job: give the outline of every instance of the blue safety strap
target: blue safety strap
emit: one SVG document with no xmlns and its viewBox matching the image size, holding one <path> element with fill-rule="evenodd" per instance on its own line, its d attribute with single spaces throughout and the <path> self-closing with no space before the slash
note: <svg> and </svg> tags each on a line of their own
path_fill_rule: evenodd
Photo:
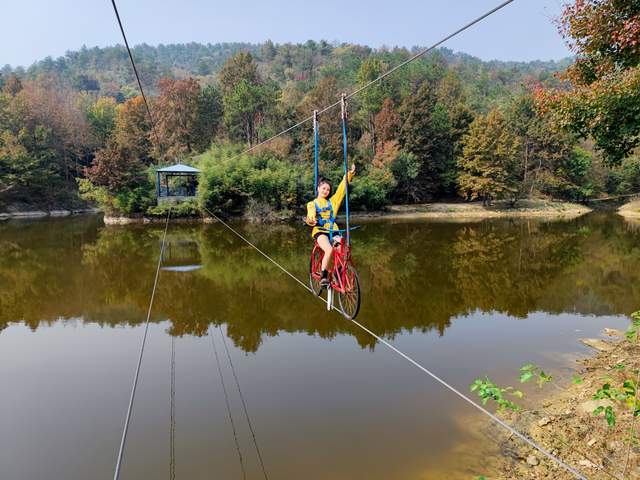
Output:
<svg viewBox="0 0 640 480">
<path fill-rule="evenodd" d="M 347 108 L 345 95 L 343 93 L 342 98 L 342 119 L 343 141 L 344 170 L 346 183 L 345 200 L 346 222 L 346 244 L 350 245 L 350 234 L 349 221 L 350 217 L 349 206 L 349 190 L 348 167 L 348 155 L 347 132 Z"/>
<path fill-rule="evenodd" d="M 314 196 L 317 197 L 318 182 L 319 176 L 319 127 L 317 117 L 317 111 L 314 111 Z"/>
</svg>

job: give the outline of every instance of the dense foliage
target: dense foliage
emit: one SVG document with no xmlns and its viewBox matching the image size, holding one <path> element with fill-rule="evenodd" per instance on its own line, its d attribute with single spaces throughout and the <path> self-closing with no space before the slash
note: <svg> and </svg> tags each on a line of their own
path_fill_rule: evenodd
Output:
<svg viewBox="0 0 640 480">
<path fill-rule="evenodd" d="M 240 152 L 336 101 L 341 93 L 364 85 L 413 53 L 401 48 L 375 50 L 356 45 L 309 41 L 304 44 L 247 44 L 139 46 L 133 50 L 147 90 L 154 126 L 136 87 L 123 47 L 83 49 L 56 60 L 48 58 L 26 69 L 3 67 L 0 83 L 0 204 L 28 203 L 53 205 L 73 199 L 77 188 L 85 199 L 96 201 L 110 213 L 160 214 L 162 209 L 153 208 L 153 166 L 185 161 L 202 167 L 199 205 L 222 212 L 270 216 L 276 211 L 294 212 L 310 198 L 313 145 L 309 123 L 243 156 Z M 610 155 L 600 136 L 554 110 L 563 81 L 553 75 L 568 66 L 570 78 L 576 77 L 585 53 L 574 66 L 567 62 L 486 62 L 442 48 L 405 67 L 352 99 L 349 106 L 349 156 L 359 169 L 352 193 L 353 208 L 378 209 L 391 202 L 421 202 L 456 197 L 486 200 L 506 198 L 514 202 L 523 197 L 539 194 L 580 201 L 604 192 L 625 193 L 640 183 L 638 160 L 628 154 L 635 141 L 626 124 L 616 132 L 604 125 L 621 158 L 628 157 L 620 166 L 605 166 L 600 154 L 580 139 L 592 134 L 597 148 Z M 320 115 L 320 171 L 337 183 L 341 179 L 342 139 L 338 107 Z M 598 120 L 612 122 L 619 110 L 603 99 Z M 563 16 L 569 37 L 578 38 L 584 29 L 570 26 L 571 9 Z M 638 59 L 630 54 L 615 60 L 625 68 Z M 626 112 L 639 107 L 635 98 L 627 97 Z M 602 48 L 579 43 L 582 52 Z"/>
<path fill-rule="evenodd" d="M 640 142 L 640 3 L 636 0 L 579 0 L 566 5 L 559 26 L 577 55 L 576 62 L 566 71 L 565 76 L 571 85 L 569 89 L 539 90 L 538 95 L 542 110 L 551 110 L 556 114 L 559 124 L 583 136 L 592 136 L 598 149 L 603 152 L 607 161 L 612 164 L 619 164 Z"/>
</svg>

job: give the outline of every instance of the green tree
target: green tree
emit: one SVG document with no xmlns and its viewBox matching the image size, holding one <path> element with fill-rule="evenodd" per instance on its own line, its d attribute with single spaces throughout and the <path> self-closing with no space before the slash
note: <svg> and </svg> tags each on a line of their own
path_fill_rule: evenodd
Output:
<svg viewBox="0 0 640 480">
<path fill-rule="evenodd" d="M 425 82 L 414 95 L 406 98 L 400 110 L 401 124 L 399 139 L 402 149 L 413 154 L 420 164 L 419 174 L 416 178 L 419 200 L 423 201 L 432 199 L 442 191 L 445 183 L 443 175 L 447 173 L 448 157 L 448 146 L 451 134 L 451 120 L 445 106 L 438 102 L 435 89 L 430 83 Z"/>
<path fill-rule="evenodd" d="M 375 125 L 375 117 L 380 111 L 386 98 L 391 97 L 391 89 L 389 84 L 384 80 L 373 84 L 363 91 L 360 96 L 360 113 L 364 118 L 364 122 L 371 137 L 371 147 L 372 155 L 376 155 L 376 145 L 377 139 Z M 381 75 L 388 69 L 387 65 L 377 58 L 370 57 L 362 63 L 358 72 L 358 85 L 364 87 Z"/>
<path fill-rule="evenodd" d="M 99 97 L 94 103 L 90 105 L 86 112 L 87 119 L 100 145 L 106 144 L 107 139 L 111 136 L 115 127 L 115 121 L 117 113 L 117 106 L 115 100 L 111 97 Z"/>
<path fill-rule="evenodd" d="M 247 52 L 241 52 L 228 59 L 219 73 L 219 80 L 222 90 L 223 96 L 232 95 L 237 85 L 243 80 L 252 85 L 256 85 L 260 83 L 260 77 L 257 69 L 257 65 L 251 53 Z"/>
<path fill-rule="evenodd" d="M 462 195 L 469 199 L 481 198 L 486 205 L 494 199 L 506 198 L 517 199 L 518 185 L 518 160 L 520 145 L 515 135 L 510 131 L 503 115 L 497 108 L 487 114 L 477 117 L 470 126 L 468 134 L 463 139 L 463 152 L 458 161 L 459 166 L 462 172 L 459 177 L 459 188 Z"/>
<path fill-rule="evenodd" d="M 517 137 L 521 145 L 517 177 L 519 184 L 519 196 L 526 195 L 532 195 L 536 190 L 550 193 L 561 194 L 564 185 L 567 191 L 574 191 L 579 187 L 574 181 L 584 182 L 587 171 L 582 175 L 576 175 L 576 169 L 581 160 L 575 157 L 574 149 L 576 142 L 574 136 L 558 128 L 550 115 L 542 113 L 536 110 L 533 97 L 528 93 L 524 93 L 517 96 L 507 105 L 505 115 L 510 128 Z M 573 161 L 579 162 L 572 166 Z M 576 196 L 570 193 L 570 197 Z"/>
<path fill-rule="evenodd" d="M 194 143 L 197 151 L 202 152 L 208 148 L 223 118 L 223 112 L 222 97 L 218 89 L 214 85 L 210 85 L 202 89 L 197 99 L 197 110 L 194 136 L 195 138 Z"/>
</svg>

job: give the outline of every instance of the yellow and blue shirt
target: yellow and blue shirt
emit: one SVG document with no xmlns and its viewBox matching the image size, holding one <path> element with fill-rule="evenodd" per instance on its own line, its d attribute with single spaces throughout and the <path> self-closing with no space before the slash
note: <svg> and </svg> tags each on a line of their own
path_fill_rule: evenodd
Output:
<svg viewBox="0 0 640 480">
<path fill-rule="evenodd" d="M 317 216 L 316 205 L 322 210 L 320 213 L 322 219 L 329 220 L 332 212 L 327 208 L 330 201 L 333 212 L 333 215 L 336 216 L 346 193 L 347 178 L 344 177 L 333 195 L 328 200 L 324 198 L 317 198 L 314 200 L 307 203 L 307 218 L 312 219 L 316 219 Z M 327 233 L 328 227 L 315 226 L 312 231 L 311 236 L 314 237 L 318 233 Z M 348 173 L 348 180 L 350 184 L 354 174 L 350 172 Z M 338 225 L 334 222 L 333 227 L 333 232 L 339 229 Z"/>
</svg>

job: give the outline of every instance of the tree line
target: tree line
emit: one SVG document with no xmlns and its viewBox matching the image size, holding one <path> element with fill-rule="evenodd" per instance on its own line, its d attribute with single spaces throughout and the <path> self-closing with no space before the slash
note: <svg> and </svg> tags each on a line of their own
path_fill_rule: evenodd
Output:
<svg viewBox="0 0 640 480">
<path fill-rule="evenodd" d="M 117 47 L 72 52 L 57 61 L 42 61 L 27 70 L 2 69 L 0 100 L 0 203 L 50 203 L 76 201 L 78 192 L 107 210 L 125 214 L 162 213 L 154 204 L 152 167 L 180 160 L 198 164 L 203 169 L 198 204 L 220 211 L 247 212 L 295 211 L 312 193 L 312 140 L 310 125 L 296 130 L 244 156 L 239 153 L 337 100 L 340 94 L 367 83 L 412 53 L 405 49 L 381 49 L 313 42 L 297 45 L 267 43 L 255 45 L 136 47 L 134 52 L 145 81 L 153 80 L 149 98 L 155 125 L 151 124 L 141 97 L 133 89 Z M 576 53 L 573 64 L 484 62 L 445 50 L 435 51 L 369 88 L 350 101 L 349 153 L 359 167 L 358 181 L 352 186 L 355 208 L 378 209 L 391 202 L 408 203 L 460 198 L 487 202 L 504 198 L 515 204 L 521 197 L 542 196 L 580 201 L 600 195 L 634 192 L 640 183 L 640 161 L 635 153 L 640 128 L 638 76 L 637 8 L 634 3 L 593 0 L 567 5 L 559 24 Z M 320 117 L 322 173 L 339 181 L 342 145 L 339 111 L 328 111 Z M 196 204 L 184 207 L 185 212 L 198 211 Z"/>
</svg>

